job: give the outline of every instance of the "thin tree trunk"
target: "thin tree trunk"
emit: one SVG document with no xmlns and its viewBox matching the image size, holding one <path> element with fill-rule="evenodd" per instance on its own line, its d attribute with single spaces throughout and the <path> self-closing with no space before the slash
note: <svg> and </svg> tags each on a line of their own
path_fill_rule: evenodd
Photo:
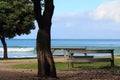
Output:
<svg viewBox="0 0 120 80">
<path fill-rule="evenodd" d="M 44 4 L 45 8 L 43 13 L 42 15 L 40 0 L 33 0 L 34 6 L 35 17 L 38 23 L 39 30 L 38 31 L 36 42 L 36 46 L 38 61 L 38 77 L 52 77 L 56 78 L 56 70 L 55 65 L 51 51 L 51 37 L 50 33 L 51 29 L 51 21 L 54 9 L 53 0 L 44 0 L 45 2 L 45 6 Z"/>
<path fill-rule="evenodd" d="M 4 54 L 3 58 L 6 59 L 8 58 L 7 49 L 7 43 L 6 45 L 5 37 L 0 37 L 2 44 L 3 44 Z"/>
</svg>

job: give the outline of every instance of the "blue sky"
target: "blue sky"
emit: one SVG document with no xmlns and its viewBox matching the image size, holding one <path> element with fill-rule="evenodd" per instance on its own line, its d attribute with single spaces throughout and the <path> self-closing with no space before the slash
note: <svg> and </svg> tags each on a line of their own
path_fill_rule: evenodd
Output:
<svg viewBox="0 0 120 80">
<path fill-rule="evenodd" d="M 120 0 L 68 0 L 54 0 L 55 8 L 54 15 L 52 21 L 53 24 L 52 25 L 51 33 L 52 39 L 120 39 L 120 5 Z M 36 38 L 37 30 L 37 25 L 35 22 L 36 28 L 36 29 L 31 32 L 32 33 L 28 35 L 24 35 L 19 37 L 18 36 L 15 38 L 30 38 L 34 39 Z"/>
</svg>

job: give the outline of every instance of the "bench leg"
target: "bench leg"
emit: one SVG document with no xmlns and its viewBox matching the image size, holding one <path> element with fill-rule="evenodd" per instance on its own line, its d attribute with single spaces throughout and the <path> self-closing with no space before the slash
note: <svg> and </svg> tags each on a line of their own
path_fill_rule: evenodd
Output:
<svg viewBox="0 0 120 80">
<path fill-rule="evenodd" d="M 71 62 L 71 66 L 73 69 L 74 65 L 73 67 L 73 62 Z"/>
<path fill-rule="evenodd" d="M 68 61 L 68 69 L 73 68 L 73 63 L 74 62 Z"/>
<path fill-rule="evenodd" d="M 111 60 L 111 67 L 114 67 L 115 66 L 114 61 L 114 50 L 111 54 L 112 59 Z"/>
<path fill-rule="evenodd" d="M 115 60 L 111 60 L 111 67 L 114 67 L 115 66 L 114 61 Z"/>
</svg>

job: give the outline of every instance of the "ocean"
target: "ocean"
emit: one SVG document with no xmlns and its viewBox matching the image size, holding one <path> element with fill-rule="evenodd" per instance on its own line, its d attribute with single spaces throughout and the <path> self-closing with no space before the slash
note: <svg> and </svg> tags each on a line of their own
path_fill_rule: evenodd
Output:
<svg viewBox="0 0 120 80">
<path fill-rule="evenodd" d="M 82 47 L 83 49 L 83 47 L 87 49 L 91 49 L 89 50 L 94 49 L 114 49 L 115 56 L 116 55 L 120 55 L 120 39 L 52 39 L 51 42 L 51 47 L 74 47 L 72 48 L 76 47 L 80 47 L 80 48 Z M 36 40 L 34 39 L 6 39 L 7 44 L 8 48 L 8 57 L 10 58 L 25 57 L 34 57 L 38 56 L 36 54 Z M 3 51 L 2 44 L 0 41 L 0 57 L 3 57 Z M 63 52 L 59 51 L 54 51 L 56 52 L 52 55 L 63 55 Z M 97 54 L 96 56 L 101 56 L 101 54 Z M 91 54 L 91 55 L 95 55 L 93 54 L 95 53 Z M 106 54 L 102 55 L 105 56 L 105 55 Z"/>
</svg>

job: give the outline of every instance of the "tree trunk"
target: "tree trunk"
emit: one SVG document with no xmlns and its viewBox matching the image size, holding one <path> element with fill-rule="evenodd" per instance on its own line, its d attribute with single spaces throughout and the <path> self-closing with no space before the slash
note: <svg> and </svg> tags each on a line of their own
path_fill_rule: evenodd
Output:
<svg viewBox="0 0 120 80">
<path fill-rule="evenodd" d="M 42 10 L 40 2 L 40 0 L 33 0 L 34 6 L 35 17 L 37 21 L 39 29 L 38 32 L 36 42 L 36 46 L 38 61 L 38 77 L 51 77 L 56 78 L 56 70 L 55 65 L 51 51 L 51 37 L 50 33 L 51 29 L 51 21 L 54 9 L 53 0 L 44 0 L 45 2 L 43 14 L 42 15 L 42 11 L 40 10 Z"/>
<path fill-rule="evenodd" d="M 41 77 L 56 77 L 56 72 L 55 65 L 53 59 L 52 52 L 51 54 L 50 40 L 50 33 L 48 32 L 44 29 L 39 29 L 37 37 L 37 47 L 36 45 L 37 50 L 38 62 L 38 76 Z"/>
<path fill-rule="evenodd" d="M 6 59 L 8 58 L 7 51 L 7 45 L 5 41 L 5 37 L 0 37 L 2 44 L 3 44 L 4 54 L 3 58 Z"/>
</svg>

